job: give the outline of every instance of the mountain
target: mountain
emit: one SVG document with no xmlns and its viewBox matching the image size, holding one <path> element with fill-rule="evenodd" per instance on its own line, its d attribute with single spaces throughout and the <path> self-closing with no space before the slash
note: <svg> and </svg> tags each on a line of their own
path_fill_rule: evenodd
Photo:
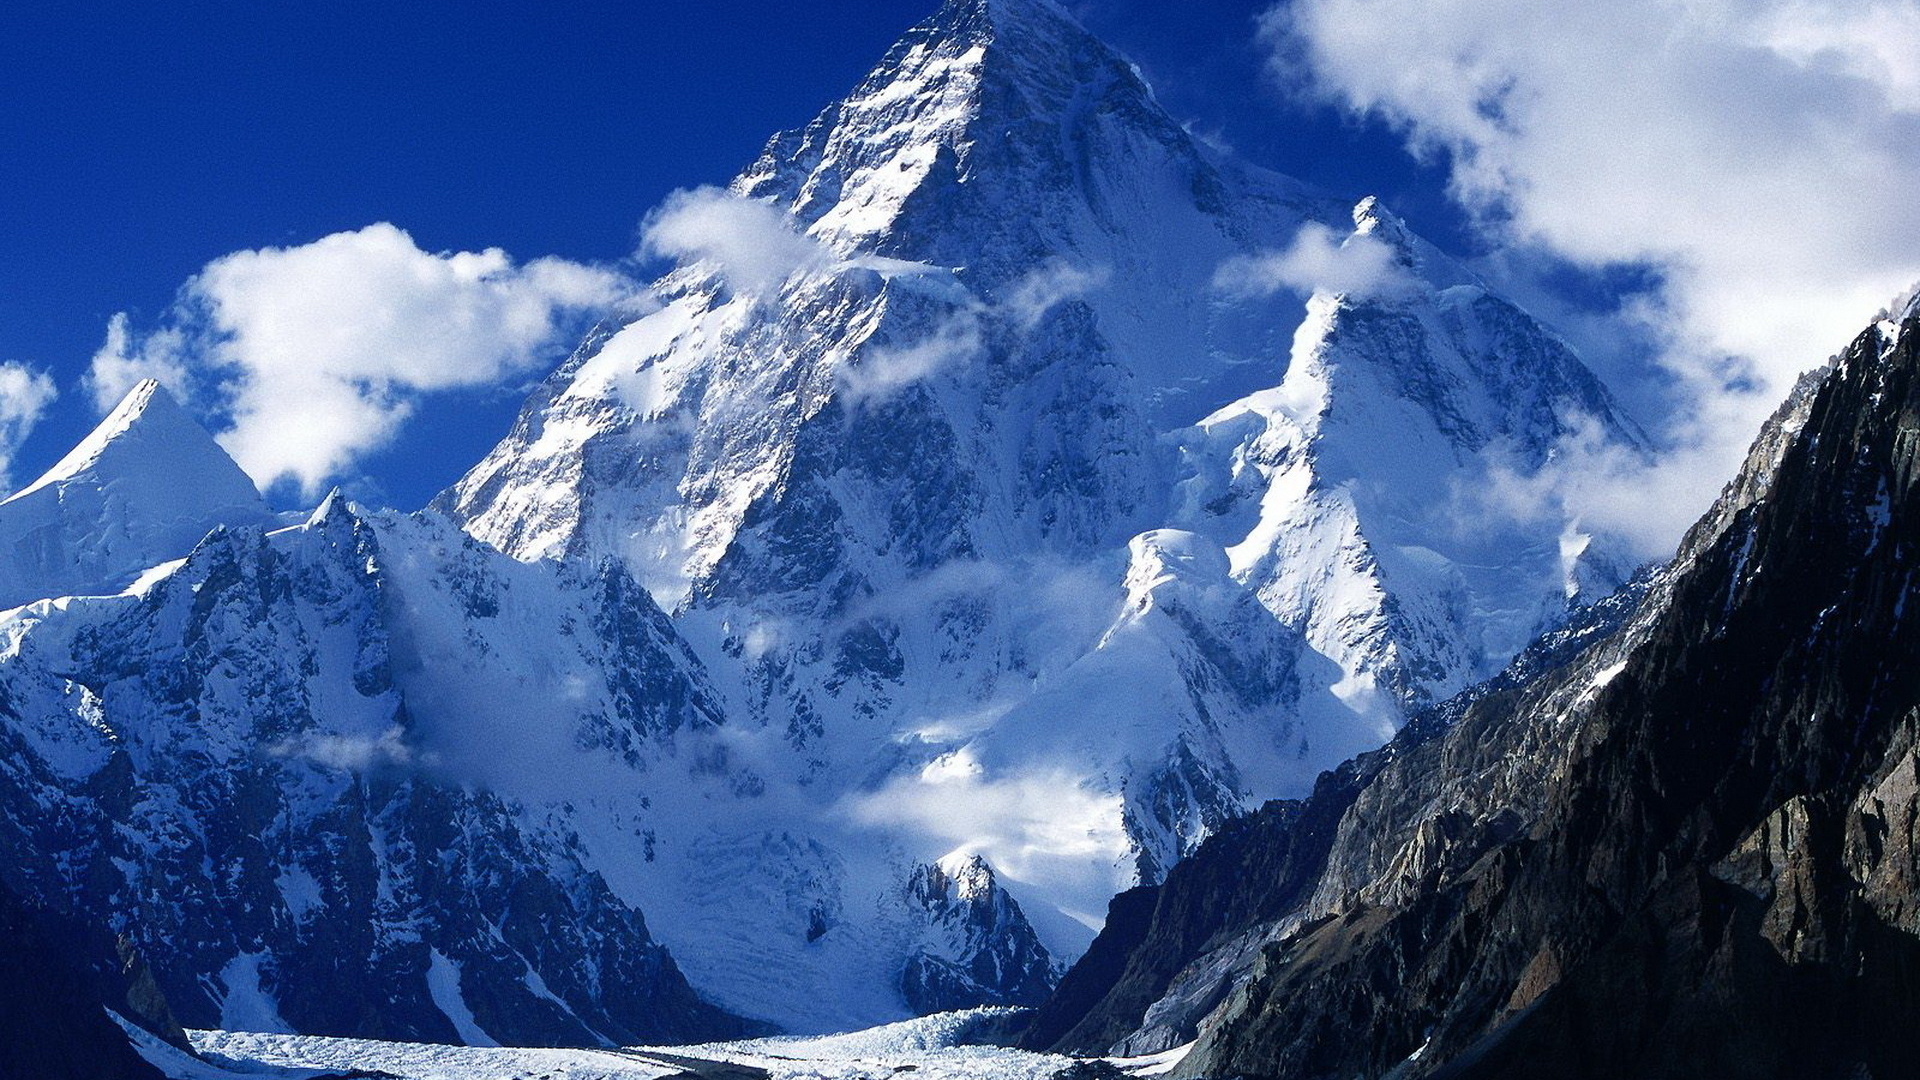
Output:
<svg viewBox="0 0 1920 1080">
<path fill-rule="evenodd" d="M 785 812 L 755 772 L 752 750 L 725 728 L 722 702 L 703 666 L 644 590 L 616 562 L 524 565 L 479 544 L 436 515 L 363 511 L 335 494 L 295 527 L 224 526 L 117 594 L 41 601 L 0 615 L 0 839 L 5 881 L 29 897 L 124 938 L 151 963 L 159 991 L 186 1025 L 454 1042 L 588 1045 L 701 1040 L 764 1028 L 763 1016 L 818 1027 L 986 1001 L 1038 1002 L 1051 988 L 1055 965 L 989 867 L 962 861 L 943 871 L 890 852 L 837 854 L 814 839 L 785 836 L 739 850 L 736 830 L 713 828 L 713 807 L 776 821 Z M 753 1021 L 708 1002 L 655 938 L 642 912 L 657 909 L 699 957 L 702 975 L 745 1003 Z M 814 966 L 785 981 L 754 977 L 791 950 Z M 740 923 L 715 922 L 722 895 L 745 912 Z M 805 987 L 838 980 L 849 993 L 808 998 Z"/>
<path fill-rule="evenodd" d="M 160 562 L 182 557 L 216 524 L 263 524 L 271 515 L 250 479 L 156 381 L 146 380 L 135 386 L 87 438 L 33 483 L 0 502 L 0 607 L 12 607 L 42 598 L 114 592 Z"/>
<path fill-rule="evenodd" d="M 1915 753 L 1920 683 L 1903 673 L 1917 633 L 1903 611 L 1915 583 L 1915 426 L 1920 423 L 1920 313 L 1911 302 L 1870 328 L 1828 367 L 1806 378 L 1758 438 L 1740 475 L 1686 539 L 1674 563 L 1529 652 L 1504 676 L 1416 719 L 1388 746 L 1325 776 L 1308 799 L 1275 803 L 1220 834 L 1154 888 L 1117 899 L 1107 929 L 1028 1032 L 1030 1042 L 1089 1051 L 1195 1043 L 1176 1075 L 1465 1077 L 1600 1076 L 1852 1077 L 1916 1075 L 1920 1062 L 1903 1020 L 1915 1010 L 1920 928 L 1915 919 Z"/>
<path fill-rule="evenodd" d="M 0 506 L 0 532 L 22 537 L 17 606 L 0 615 L 0 883 L 129 941 L 183 1024 L 439 1041 L 602 1044 L 696 1040 L 756 1030 L 839 1031 L 940 1009 L 1043 1002 L 1117 888 L 1163 881 L 1197 845 L 1267 797 L 1304 793 L 1321 768 L 1378 745 L 1412 712 L 1500 668 L 1537 630 L 1577 618 L 1626 573 L 1612 542 L 1561 520 L 1509 520 L 1462 495 L 1498 469 L 1529 476 L 1569 437 L 1639 437 L 1562 341 L 1376 203 L 1332 200 L 1199 143 L 1164 111 L 1134 69 L 1049 0 L 954 0 L 903 39 L 849 97 L 770 145 L 728 190 L 683 194 L 653 226 L 691 213 L 698 241 L 658 287 L 658 310 L 596 331 L 533 396 L 506 438 L 431 509 L 408 516 L 329 499 L 302 522 L 271 519 L 233 462 L 164 392 L 146 383 L 47 478 Z M 1331 284 L 1287 271 L 1301 244 L 1349 270 Z"/>
<path fill-rule="evenodd" d="M 758 774 L 805 810 L 787 826 L 829 843 L 890 847 L 923 864 L 956 853 L 981 856 L 1001 873 L 1056 954 L 1074 954 L 1114 889 L 1159 877 L 1213 828 L 1269 796 L 1303 793 L 1320 770 L 1385 740 L 1412 709 L 1497 671 L 1530 637 L 1625 578 L 1618 546 L 1553 519 L 1492 527 L 1459 496 L 1498 463 L 1530 476 L 1561 440 L 1591 429 L 1633 446 L 1639 435 L 1563 342 L 1369 200 L 1355 208 L 1203 145 L 1167 114 L 1134 69 L 1049 0 L 955 0 L 909 33 L 855 91 L 802 129 L 778 136 L 726 192 L 689 196 L 763 255 L 750 265 L 718 242 L 659 282 L 660 310 L 596 332 L 530 400 L 507 438 L 435 504 L 474 536 L 520 559 L 617 559 L 647 585 L 709 668 L 732 724 L 761 747 Z M 1312 241 L 1376 268 L 1375 280 L 1311 296 L 1311 284 L 1263 285 L 1279 252 Z M 765 847 L 743 826 L 736 847 Z"/>
</svg>

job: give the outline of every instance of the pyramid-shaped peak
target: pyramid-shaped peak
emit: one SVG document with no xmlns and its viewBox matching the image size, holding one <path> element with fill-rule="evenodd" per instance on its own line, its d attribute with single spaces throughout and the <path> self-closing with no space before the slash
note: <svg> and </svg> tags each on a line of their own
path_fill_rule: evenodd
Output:
<svg viewBox="0 0 1920 1080">
<path fill-rule="evenodd" d="M 1210 191 L 1219 185 L 1203 152 L 1177 120 L 1163 109 L 1134 65 L 1082 26 L 1071 13 L 1051 0 L 952 0 L 907 32 L 854 90 L 804 128 L 774 136 L 761 157 L 732 185 L 735 192 L 791 211 L 804 230 L 844 251 L 897 248 L 903 238 L 913 238 L 915 260 L 983 268 L 979 229 L 952 227 L 975 212 L 1012 216 L 1011 224 L 989 223 L 989 233 L 1023 230 L 1034 238 L 1083 215 L 1087 201 L 1152 202 L 1168 191 Z"/>
<path fill-rule="evenodd" d="M 190 449 L 201 443 L 224 456 L 208 432 L 181 407 L 176 399 L 155 379 L 144 379 L 131 388 L 105 418 L 83 439 L 33 483 L 13 495 L 8 501 L 25 497 L 35 491 L 71 480 L 100 466 L 104 459 L 119 456 L 119 447 L 138 442 L 158 455 L 172 452 L 169 448 Z"/>
<path fill-rule="evenodd" d="M 34 482 L 8 498 L 7 503 L 19 501 L 39 491 L 85 479 L 103 484 L 117 480 L 158 487 L 179 494 L 187 503 L 265 507 L 253 483 L 201 423 L 192 416 L 165 387 L 151 378 L 138 382 L 86 437 Z"/>
<path fill-rule="evenodd" d="M 1053 0 L 947 0 L 934 20 L 937 25 L 952 28 L 962 27 L 989 33 L 996 29 L 1008 29 L 1037 19 L 1078 28 L 1078 22 L 1068 11 Z"/>
<path fill-rule="evenodd" d="M 213 527 L 267 523 L 272 517 L 257 488 L 208 431 L 160 384 L 148 379 L 136 385 L 87 437 L 35 482 L 0 503 L 0 549 L 11 556 L 0 562 L 0 607 L 11 607 L 40 598 L 113 592 L 153 566 L 186 555 Z"/>
<path fill-rule="evenodd" d="M 358 510 L 347 498 L 339 486 L 334 486 L 315 508 L 309 513 L 304 526 L 309 529 L 324 529 L 338 522 L 353 520 L 359 516 Z"/>
<path fill-rule="evenodd" d="M 1387 208 L 1377 196 L 1369 195 L 1358 202 L 1351 213 L 1357 232 L 1374 236 L 1398 248 L 1410 247 L 1413 238 L 1404 220 Z"/>
<path fill-rule="evenodd" d="M 1053 0 L 949 0 L 937 14 L 918 29 L 923 36 L 961 48 L 982 47 L 978 55 L 982 63 L 1010 73 L 1020 71 L 1051 81 L 1079 66 L 1084 77 L 1084 65 L 1090 60 L 1107 64 L 1132 75 L 1134 67 L 1082 25 L 1074 15 Z M 1023 62 L 1010 69 L 995 63 L 1017 58 Z M 910 34 L 906 44 L 911 44 L 918 35 Z"/>
</svg>

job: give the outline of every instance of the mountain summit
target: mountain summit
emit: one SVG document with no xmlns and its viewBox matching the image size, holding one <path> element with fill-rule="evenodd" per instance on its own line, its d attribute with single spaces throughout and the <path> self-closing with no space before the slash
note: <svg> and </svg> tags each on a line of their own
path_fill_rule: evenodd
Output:
<svg viewBox="0 0 1920 1080">
<path fill-rule="evenodd" d="M 1563 342 L 1368 199 L 1356 207 L 1202 145 L 1166 112 L 1132 66 L 1047 0 L 960 0 L 910 31 L 853 92 L 798 130 L 778 135 L 726 191 L 688 195 L 784 258 L 745 265 L 723 245 L 696 251 L 658 283 L 661 310 L 598 332 L 531 398 L 509 435 L 436 503 L 473 535 L 520 559 L 619 560 L 647 585 L 705 663 L 752 758 L 753 792 L 697 829 L 662 821 L 660 851 L 714 843 L 764 859 L 751 876 L 811 881 L 830 894 L 868 888 L 853 852 L 889 849 L 922 866 L 961 851 L 1000 871 L 1056 957 L 1074 954 L 1114 888 L 1159 877 L 1214 828 L 1264 797 L 1303 792 L 1318 771 L 1386 739 L 1409 711 L 1496 671 L 1531 637 L 1624 576 L 1610 543 L 1556 521 L 1475 523 L 1456 500 L 1496 464 L 1530 476 L 1576 430 L 1634 443 L 1633 427 Z M 765 989 L 817 962 L 787 923 L 745 902 L 727 909 L 728 938 L 710 940 L 711 911 L 663 894 L 647 910 L 690 973 L 736 1012 L 810 1024 Z M 1301 243 L 1378 272 L 1321 282 L 1274 270 Z M 771 837 L 758 806 L 770 791 L 805 808 Z"/>
<path fill-rule="evenodd" d="M 159 383 L 146 379 L 135 386 L 87 437 L 37 480 L 0 503 L 0 608 L 44 598 L 114 591 L 157 563 L 184 556 L 214 526 L 267 521 L 270 512 L 251 480 Z"/>
</svg>

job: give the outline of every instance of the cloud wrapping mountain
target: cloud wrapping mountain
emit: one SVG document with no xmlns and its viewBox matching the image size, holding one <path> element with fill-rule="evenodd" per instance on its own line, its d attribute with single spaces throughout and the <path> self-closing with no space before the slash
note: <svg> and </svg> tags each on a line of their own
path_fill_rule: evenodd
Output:
<svg viewBox="0 0 1920 1080">
<path fill-rule="evenodd" d="M 603 312 L 635 297 L 635 286 L 615 271 L 548 257 L 516 265 L 504 251 L 433 253 L 422 250 L 404 230 L 384 223 L 294 246 L 235 252 L 212 261 L 188 282 L 160 327 L 141 334 L 118 315 L 91 367 L 89 386 L 104 411 L 142 377 L 156 379 L 225 418 L 220 440 L 263 488 L 290 479 L 310 498 L 366 454 L 389 443 L 423 394 L 492 385 L 551 361 L 551 351 L 585 314 Z"/>
<path fill-rule="evenodd" d="M 1478 214 L 1494 245 L 1535 246 L 1583 267 L 1640 266 L 1657 274 L 1658 287 L 1635 298 L 1601 333 L 1641 326 L 1664 372 L 1647 374 L 1666 388 L 1639 397 L 1673 402 L 1662 432 L 1671 446 L 1656 463 L 1570 443 L 1552 497 L 1594 523 L 1618 528 L 1639 515 L 1648 552 L 1664 554 L 1738 461 L 1748 435 L 1799 375 L 1896 289 L 1920 277 L 1920 206 L 1909 195 L 1920 186 L 1920 9 L 1900 1 L 1769 0 L 1723 5 L 1644 0 L 1563 9 L 1509 0 L 1301 0 L 1274 8 L 1262 23 L 1280 83 L 1399 125 L 1415 150 L 1447 163 L 1455 197 Z"/>
</svg>

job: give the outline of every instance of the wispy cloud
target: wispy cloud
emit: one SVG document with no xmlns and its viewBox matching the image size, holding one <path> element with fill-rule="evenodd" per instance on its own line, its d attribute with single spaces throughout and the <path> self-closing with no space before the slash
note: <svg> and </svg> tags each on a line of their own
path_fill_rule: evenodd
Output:
<svg viewBox="0 0 1920 1080">
<path fill-rule="evenodd" d="M 0 488 L 12 488 L 11 466 L 18 449 L 57 397 L 57 390 L 50 375 L 17 362 L 0 363 Z"/>
<path fill-rule="evenodd" d="M 737 292 L 764 299 L 774 295 L 789 277 L 800 270 L 828 265 L 833 255 L 824 245 L 801 232 L 787 214 L 772 205 L 738 196 L 714 186 L 674 192 L 647 217 L 642 227 L 642 253 L 708 267 Z"/>
<path fill-rule="evenodd" d="M 362 772 L 382 767 L 414 765 L 418 759 L 403 730 L 395 725 L 376 735 L 351 735 L 312 733 L 270 745 L 266 751 L 269 756 L 306 761 L 326 768 Z"/>
<path fill-rule="evenodd" d="M 848 401 L 857 406 L 885 399 L 901 389 L 923 381 L 940 372 L 970 362 L 984 351 L 988 325 L 998 323 L 1031 333 L 1059 305 L 1084 297 L 1105 284 L 1109 275 L 1105 267 L 1084 267 L 1057 258 L 1048 260 L 986 299 L 968 298 L 904 343 L 870 344 L 853 363 L 844 364 L 836 371 L 836 382 Z"/>
<path fill-rule="evenodd" d="M 988 777 L 964 751 L 956 751 L 928 765 L 916 775 L 895 778 L 881 789 L 849 799 L 842 810 L 856 825 L 908 830 L 929 845 L 986 857 L 993 866 L 1021 880 L 1048 880 L 1071 864 L 1120 863 L 1129 849 L 1123 828 L 1120 796 L 1095 789 L 1070 772 L 1041 769 L 1002 777 Z"/>
<path fill-rule="evenodd" d="M 263 488 L 289 478 L 311 495 L 363 456 L 391 442 L 423 394 L 491 384 L 548 362 L 581 313 L 611 309 L 635 297 L 638 288 L 617 272 L 550 257 L 517 265 L 504 251 L 433 253 L 420 249 L 408 233 L 390 224 L 378 224 L 292 247 L 239 251 L 214 260 L 186 284 L 162 325 L 142 334 L 116 315 L 89 373 L 88 385 L 104 409 L 138 378 L 153 377 L 228 418 L 219 439 Z"/>
<path fill-rule="evenodd" d="M 904 345 L 867 347 L 856 364 L 844 364 L 835 371 L 836 382 L 845 400 L 854 405 L 861 405 L 888 398 L 902 388 L 923 381 L 940 371 L 966 362 L 981 353 L 984 343 L 980 311 L 972 308 L 963 308 L 936 322 L 930 331 Z"/>
</svg>

